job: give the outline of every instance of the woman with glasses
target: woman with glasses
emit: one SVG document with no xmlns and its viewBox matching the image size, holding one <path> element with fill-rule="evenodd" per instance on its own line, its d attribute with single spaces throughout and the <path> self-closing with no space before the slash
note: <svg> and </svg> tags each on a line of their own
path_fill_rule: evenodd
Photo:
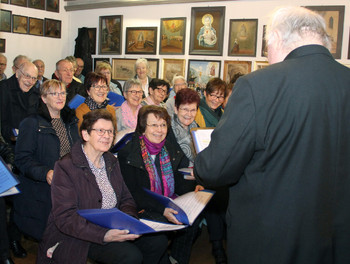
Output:
<svg viewBox="0 0 350 264">
<path fill-rule="evenodd" d="M 170 87 L 169 83 L 164 80 L 154 78 L 149 84 L 148 91 L 148 96 L 142 100 L 141 105 L 153 105 L 160 106 L 166 108 L 164 101 L 168 94 Z"/>
<path fill-rule="evenodd" d="M 167 242 L 165 235 L 161 234 L 142 235 L 128 234 L 128 230 L 110 229 L 91 223 L 78 214 L 78 210 L 85 209 L 106 209 L 117 208 L 127 214 L 137 218 L 137 213 L 135 203 L 123 180 L 117 158 L 108 151 L 114 141 L 116 129 L 116 122 L 114 118 L 109 112 L 99 109 L 86 113 L 79 131 L 82 139 L 73 146 L 71 152 L 55 164 L 55 173 L 52 184 L 52 208 L 42 242 L 39 246 L 37 263 L 86 263 L 89 258 L 99 263 L 112 264 L 122 263 L 129 264 L 157 264 L 166 250 Z"/>
<path fill-rule="evenodd" d="M 17 140 L 15 151 L 15 164 L 20 171 L 19 178 L 20 182 L 19 189 L 22 192 L 14 197 L 14 220 L 19 229 L 24 233 L 37 240 L 41 240 L 51 208 L 51 190 L 50 186 L 53 178 L 55 162 L 69 152 L 73 143 L 79 139 L 77 127 L 77 119 L 74 114 L 74 111 L 65 105 L 66 101 L 66 89 L 64 84 L 57 80 L 48 80 L 40 87 L 41 100 L 37 114 L 33 114 L 22 121 L 19 127 L 19 134 Z"/>
<path fill-rule="evenodd" d="M 225 97 L 226 87 L 226 83 L 219 78 L 213 78 L 207 83 L 206 88 L 204 92 L 204 98 L 202 98 L 199 105 L 199 109 L 196 116 L 195 120 L 200 127 L 215 127 L 219 121 L 223 113 L 222 105 L 224 101 Z"/>
<path fill-rule="evenodd" d="M 165 196 L 174 198 L 190 191 L 194 191 L 196 187 L 194 181 L 185 180 L 183 175 L 177 171 L 180 168 L 188 167 L 188 161 L 177 144 L 167 137 L 168 134 L 171 130 L 171 121 L 166 109 L 158 106 L 148 105 L 150 106 L 144 106 L 139 110 L 138 119 L 136 130 L 132 140 L 123 148 L 118 153 L 122 174 L 127 185 L 136 203 L 138 212 L 140 217 L 157 221 L 175 224 L 181 224 L 175 217 L 176 211 L 161 204 L 149 196 L 144 190 L 144 188 Z M 190 258 L 192 244 L 197 234 L 198 229 L 198 225 L 196 222 L 193 226 L 173 233 L 168 233 L 169 236 L 173 235 L 171 250 L 171 257 L 181 264 L 188 263 Z"/>
<path fill-rule="evenodd" d="M 83 117 L 86 113 L 96 109 L 104 109 L 111 113 L 115 119 L 116 115 L 115 114 L 115 108 L 108 104 L 107 95 L 109 91 L 108 83 L 106 77 L 102 75 L 98 74 L 94 72 L 90 72 L 85 76 L 84 86 L 88 95 L 83 104 L 80 105 L 76 110 L 76 115 L 79 120 L 78 127 L 79 129 L 83 119 Z"/>
<path fill-rule="evenodd" d="M 120 83 L 116 80 L 112 79 L 112 69 L 110 64 L 108 63 L 110 62 L 103 61 L 98 63 L 95 69 L 95 72 L 102 75 L 106 77 L 107 81 L 107 85 L 109 86 L 109 90 L 120 95 L 122 95 L 122 87 Z"/>
</svg>

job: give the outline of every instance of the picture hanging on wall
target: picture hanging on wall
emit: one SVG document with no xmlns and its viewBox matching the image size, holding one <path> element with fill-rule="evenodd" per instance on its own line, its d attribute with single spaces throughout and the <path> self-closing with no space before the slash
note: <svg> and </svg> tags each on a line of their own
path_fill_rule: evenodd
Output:
<svg viewBox="0 0 350 264">
<path fill-rule="evenodd" d="M 96 30 L 98 29 L 94 28 L 88 28 L 88 32 L 90 45 L 90 51 L 92 55 L 96 54 Z"/>
<path fill-rule="evenodd" d="M 315 11 L 321 15 L 325 19 L 326 25 L 326 29 L 327 33 L 332 39 L 332 43 L 331 52 L 335 60 L 336 59 L 340 59 L 341 57 L 342 42 L 343 30 L 344 18 L 344 14 L 345 6 L 305 6 L 309 9 Z"/>
<path fill-rule="evenodd" d="M 30 35 L 43 36 L 44 28 L 44 21 L 43 19 L 33 18 L 29 17 L 29 33 Z"/>
<path fill-rule="evenodd" d="M 125 81 L 129 79 L 134 78 L 135 74 L 136 74 L 134 69 L 135 67 L 135 63 L 137 59 L 125 58 L 113 58 L 112 61 L 112 78 L 115 79 Z M 159 59 L 147 59 L 149 67 L 148 71 L 148 75 L 152 78 L 158 78 L 159 66 Z"/>
<path fill-rule="evenodd" d="M 189 51 L 189 55 L 210 55 L 221 56 L 223 48 L 224 23 L 225 19 L 225 7 L 192 7 L 191 16 L 190 46 Z"/>
<path fill-rule="evenodd" d="M 44 25 L 45 25 L 44 36 L 49 37 L 57 38 L 61 38 L 61 21 L 59 20 L 57 20 L 45 18 Z"/>
<path fill-rule="evenodd" d="M 10 2 L 12 5 L 16 5 L 24 7 L 27 7 L 27 0 L 10 0 Z"/>
<path fill-rule="evenodd" d="M 127 27 L 126 30 L 125 54 L 156 54 L 157 38 L 157 27 Z"/>
<path fill-rule="evenodd" d="M 184 59 L 163 59 L 162 68 L 162 79 L 170 83 L 172 82 L 174 76 L 176 75 L 185 77 L 185 66 L 186 60 Z"/>
<path fill-rule="evenodd" d="M 6 47 L 6 39 L 0 39 L 0 53 L 5 53 Z"/>
<path fill-rule="evenodd" d="M 55 12 L 59 13 L 59 2 L 61 1 L 57 0 L 46 0 L 46 10 L 49 11 Z"/>
<path fill-rule="evenodd" d="M 160 35 L 159 54 L 178 55 L 183 55 L 185 51 L 185 47 L 186 25 L 186 17 L 180 17 L 178 18 L 162 18 L 160 26 Z"/>
<path fill-rule="evenodd" d="M 104 58 L 100 57 L 102 58 L 95 58 L 93 59 L 94 63 L 94 68 L 93 66 L 94 70 L 95 70 L 97 66 L 100 62 L 105 62 L 109 64 L 110 64 L 110 58 Z"/>
<path fill-rule="evenodd" d="M 116 15 L 114 16 L 101 16 L 99 19 L 99 54 L 117 54 L 115 55 L 121 54 L 122 36 L 122 15 Z"/>
<path fill-rule="evenodd" d="M 28 33 L 28 17 L 24 16 L 17 15 L 13 15 L 12 18 L 13 18 L 12 22 L 13 28 L 12 26 L 12 31 L 13 33 L 26 34 Z"/>
<path fill-rule="evenodd" d="M 215 61 L 193 60 L 189 60 L 188 65 L 188 70 L 187 79 L 189 86 L 189 87 L 193 87 L 197 88 L 198 87 L 202 89 L 205 89 L 206 85 L 209 80 L 210 79 L 216 77 L 220 77 L 220 73 L 221 61 Z"/>
<path fill-rule="evenodd" d="M 45 0 L 28 0 L 28 7 L 38 9 L 45 10 Z"/>
<path fill-rule="evenodd" d="M 12 18 L 12 12 L 8 10 L 5 10 L 1 9 L 0 12 L 0 31 L 5 32 L 11 32 Z"/>
<path fill-rule="evenodd" d="M 8 4 L 9 2 L 9 0 L 1 0 L 1 4 L 2 3 Z"/>
<path fill-rule="evenodd" d="M 268 26 L 264 25 L 263 24 L 263 29 L 262 44 L 261 56 L 263 57 L 267 57 L 267 49 L 266 34 L 266 27 Z"/>
<path fill-rule="evenodd" d="M 234 76 L 235 74 L 240 73 L 245 75 L 251 72 L 252 64 L 252 62 L 250 61 L 232 61 L 226 60 L 224 61 L 224 65 L 223 80 L 227 83 L 229 83 Z"/>
<path fill-rule="evenodd" d="M 254 64 L 254 69 L 253 69 L 254 71 L 257 70 L 264 68 L 268 66 L 269 66 L 269 65 L 268 61 L 255 61 Z"/>
<path fill-rule="evenodd" d="M 231 19 L 230 22 L 229 39 L 228 52 L 228 56 L 250 56 L 255 57 L 256 55 L 257 35 L 258 19 Z"/>
</svg>

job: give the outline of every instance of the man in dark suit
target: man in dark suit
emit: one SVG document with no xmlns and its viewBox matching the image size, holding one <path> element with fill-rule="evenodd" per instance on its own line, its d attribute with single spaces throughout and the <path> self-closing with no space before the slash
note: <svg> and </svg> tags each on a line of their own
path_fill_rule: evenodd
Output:
<svg viewBox="0 0 350 264">
<path fill-rule="evenodd" d="M 230 198 L 227 214 L 229 263 L 240 264 L 269 264 L 273 263 L 284 264 L 335 264 L 350 263 L 350 103 L 350 70 L 334 60 L 330 52 L 330 39 L 325 30 L 325 23 L 320 15 L 301 7 L 280 8 L 273 16 L 268 33 L 268 55 L 270 66 L 239 78 L 221 120 L 213 133 L 210 145 L 197 156 L 194 165 L 195 174 L 198 181 L 208 188 L 215 186 L 230 185 Z"/>
<path fill-rule="evenodd" d="M 45 69 L 45 65 L 43 61 L 39 59 L 37 59 L 33 61 L 33 64 L 36 65 L 36 66 L 38 70 L 38 79 L 34 86 L 39 91 L 40 88 L 44 81 L 48 80 L 45 76 L 44 78 Z"/>
</svg>

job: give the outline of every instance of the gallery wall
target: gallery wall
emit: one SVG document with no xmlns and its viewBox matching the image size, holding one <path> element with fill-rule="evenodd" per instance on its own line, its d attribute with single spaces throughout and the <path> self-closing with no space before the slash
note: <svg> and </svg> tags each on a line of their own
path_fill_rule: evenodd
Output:
<svg viewBox="0 0 350 264">
<path fill-rule="evenodd" d="M 19 53 L 29 55 L 32 59 L 41 58 L 46 62 L 46 76 L 50 76 L 54 69 L 56 61 L 63 57 L 74 54 L 75 40 L 78 33 L 78 28 L 84 27 L 93 28 L 97 28 L 97 39 L 99 34 L 99 16 L 123 15 L 122 51 L 121 55 L 102 55 L 98 54 L 98 43 L 97 46 L 97 54 L 92 57 L 111 59 L 116 58 L 136 58 L 143 57 L 159 59 L 160 65 L 159 77 L 162 77 L 162 59 L 186 59 L 186 73 L 187 75 L 188 60 L 217 60 L 221 61 L 221 69 L 220 76 L 223 77 L 223 66 L 225 60 L 242 61 L 251 61 L 253 65 L 257 61 L 266 61 L 266 58 L 261 56 L 263 26 L 267 23 L 269 13 L 277 7 L 285 5 L 301 6 L 338 5 L 345 6 L 344 23 L 344 28 L 340 62 L 346 64 L 350 64 L 348 57 L 349 34 L 350 20 L 350 4 L 348 0 L 283 0 L 279 1 L 216 1 L 203 3 L 183 4 L 155 5 L 101 9 L 66 12 L 63 7 L 65 2 L 61 1 L 60 13 L 55 13 L 14 6 L 7 4 L 1 4 L 1 9 L 12 10 L 13 13 L 27 16 L 43 18 L 44 17 L 61 20 L 62 22 L 62 35 L 61 39 L 57 39 L 9 33 L 0 32 L 0 38 L 6 38 L 6 55 L 10 61 Z M 215 6 L 226 6 L 224 27 L 223 56 L 193 55 L 189 55 L 191 19 L 191 7 L 212 7 Z M 258 19 L 257 46 L 256 56 L 243 57 L 241 56 L 228 56 L 229 19 Z M 159 55 L 158 49 L 159 43 L 160 18 L 187 17 L 185 55 Z M 125 54 L 125 33 L 126 27 L 158 27 L 157 46 L 157 50 L 155 55 L 147 55 Z M 11 74 L 9 66 L 6 71 L 7 76 Z"/>
</svg>

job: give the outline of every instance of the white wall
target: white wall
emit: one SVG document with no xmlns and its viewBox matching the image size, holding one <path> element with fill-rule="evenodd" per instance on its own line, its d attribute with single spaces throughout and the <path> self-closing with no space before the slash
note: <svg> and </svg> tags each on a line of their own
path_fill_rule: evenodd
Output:
<svg viewBox="0 0 350 264">
<path fill-rule="evenodd" d="M 221 73 L 221 78 L 223 74 L 223 64 L 224 60 L 260 61 L 267 59 L 260 56 L 261 52 L 262 36 L 262 26 L 266 24 L 268 19 L 268 15 L 274 8 L 285 5 L 303 6 L 310 5 L 345 5 L 343 41 L 342 46 L 342 53 L 340 62 L 350 64 L 347 58 L 348 54 L 350 19 L 350 2 L 346 0 L 273 0 L 269 1 L 214 1 L 210 3 L 175 4 L 167 5 L 155 5 L 131 7 L 112 8 L 66 12 L 62 6 L 65 2 L 61 1 L 60 13 L 40 11 L 34 9 L 24 8 L 6 4 L 1 6 L 2 9 L 13 10 L 13 13 L 28 16 L 41 18 L 45 17 L 62 20 L 62 39 L 56 39 L 0 32 L 2 38 L 6 38 L 6 56 L 11 60 L 18 54 L 25 54 L 29 56 L 33 59 L 40 57 L 45 61 L 47 70 L 46 76 L 50 76 L 54 69 L 56 61 L 66 56 L 74 54 L 75 40 L 79 27 L 96 27 L 98 37 L 99 25 L 99 16 L 116 15 L 123 15 L 123 24 L 122 55 L 95 55 L 92 57 L 121 58 L 137 58 L 142 56 L 152 58 L 159 58 L 161 63 L 161 58 L 173 58 L 186 59 L 186 69 L 188 59 L 211 60 L 221 60 L 222 64 Z M 185 55 L 125 55 L 125 27 L 158 27 L 158 31 L 157 54 L 158 54 L 160 18 L 187 17 L 186 41 L 185 46 Z M 188 55 L 189 49 L 189 40 L 191 16 L 191 7 L 203 7 L 205 6 L 226 6 L 223 56 L 214 56 Z M 229 30 L 229 19 L 248 19 L 258 18 L 258 32 L 257 53 L 256 57 L 227 57 Z M 5 74 L 11 74 L 9 66 Z M 162 75 L 162 65 L 160 65 L 160 78 Z"/>
</svg>

